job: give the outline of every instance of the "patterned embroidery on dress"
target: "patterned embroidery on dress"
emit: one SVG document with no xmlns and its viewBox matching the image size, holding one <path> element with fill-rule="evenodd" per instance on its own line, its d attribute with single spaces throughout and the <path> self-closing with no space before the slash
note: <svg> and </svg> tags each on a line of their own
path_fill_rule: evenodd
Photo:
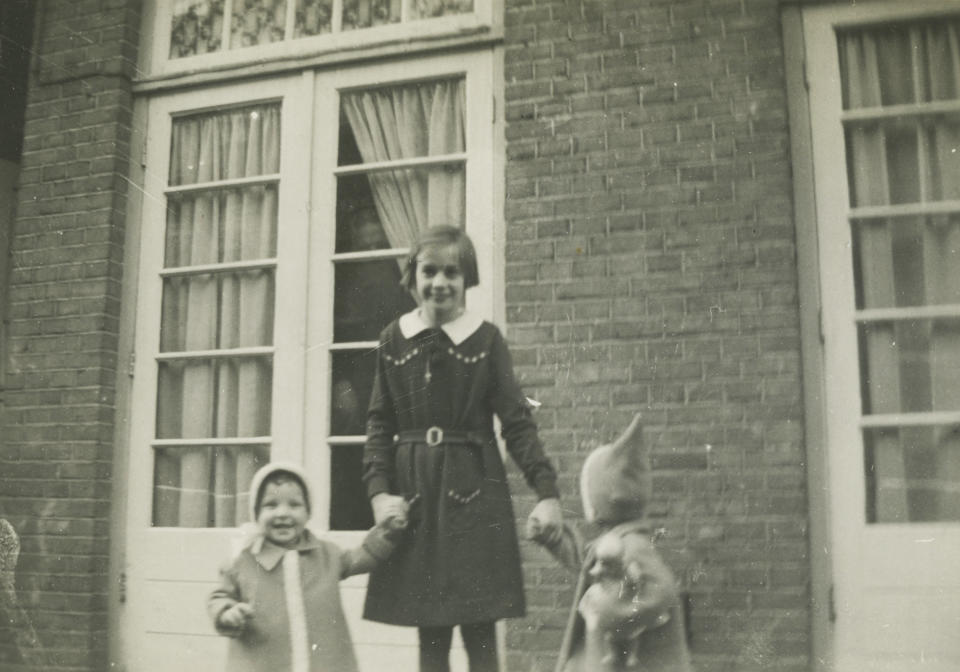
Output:
<svg viewBox="0 0 960 672">
<path fill-rule="evenodd" d="M 470 364 L 476 363 L 486 358 L 488 353 L 485 351 L 473 356 L 466 356 L 456 350 L 452 347 L 448 347 L 447 352 L 460 361 Z"/>
<path fill-rule="evenodd" d="M 479 488 L 466 495 L 462 495 L 451 489 L 447 493 L 449 497 L 461 505 L 469 503 L 475 499 L 480 494 L 480 490 Z"/>
<path fill-rule="evenodd" d="M 388 362 L 397 366 L 402 366 L 418 355 L 420 351 L 420 347 L 415 347 L 400 357 L 392 357 L 389 353 L 384 353 L 384 357 Z"/>
</svg>

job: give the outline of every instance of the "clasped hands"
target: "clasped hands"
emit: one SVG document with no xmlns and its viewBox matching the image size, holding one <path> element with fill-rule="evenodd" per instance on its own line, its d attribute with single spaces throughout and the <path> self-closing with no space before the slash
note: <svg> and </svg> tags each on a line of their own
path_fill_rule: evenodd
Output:
<svg viewBox="0 0 960 672">
<path fill-rule="evenodd" d="M 546 498 L 539 501 L 528 518 L 526 526 L 526 535 L 528 539 L 547 545 L 557 544 L 561 536 L 563 527 L 563 518 L 559 498 Z M 378 525 L 385 521 L 392 519 L 402 524 L 406 522 L 409 506 L 403 497 L 386 493 L 378 493 L 371 500 L 375 523 Z"/>
</svg>

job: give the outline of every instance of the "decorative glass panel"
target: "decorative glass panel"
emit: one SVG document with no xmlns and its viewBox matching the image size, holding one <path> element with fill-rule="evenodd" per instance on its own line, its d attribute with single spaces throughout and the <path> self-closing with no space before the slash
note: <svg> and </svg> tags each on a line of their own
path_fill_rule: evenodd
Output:
<svg viewBox="0 0 960 672">
<path fill-rule="evenodd" d="M 173 59 L 219 51 L 221 47 L 223 28 L 224 0 L 175 0 L 171 25 L 169 58 Z"/>
<path fill-rule="evenodd" d="M 298 0 L 296 10 L 294 36 L 299 37 L 311 36 L 330 32 L 332 23 L 332 0 Z"/>
<path fill-rule="evenodd" d="M 474 0 L 413 0 L 412 5 L 412 19 L 423 19 L 451 15 L 473 13 Z"/>
<path fill-rule="evenodd" d="M 399 22 L 401 18 L 401 8 L 402 0 L 343 0 L 342 30 L 346 31 L 361 28 L 366 28 Z"/>
<path fill-rule="evenodd" d="M 269 458 L 269 447 L 239 447 L 228 440 L 271 435 L 274 318 L 278 187 L 273 177 L 261 184 L 231 185 L 229 180 L 275 175 L 279 168 L 280 117 L 278 104 L 245 107 L 176 118 L 172 127 L 170 186 L 203 185 L 198 190 L 174 191 L 168 197 L 164 261 L 163 286 L 160 327 L 160 351 L 171 355 L 158 361 L 156 439 L 183 443 L 155 447 L 155 526 L 233 526 L 246 521 L 246 509 L 237 503 L 257 464 Z M 244 261 L 254 263 L 249 269 L 228 266 Z M 266 348 L 267 352 L 242 352 L 243 348 Z M 193 445 L 210 439 L 208 446 Z"/>
<path fill-rule="evenodd" d="M 286 0 L 233 0 L 233 6 L 231 28 L 231 48 L 239 48 L 255 46 L 283 40 L 286 21 Z"/>
</svg>

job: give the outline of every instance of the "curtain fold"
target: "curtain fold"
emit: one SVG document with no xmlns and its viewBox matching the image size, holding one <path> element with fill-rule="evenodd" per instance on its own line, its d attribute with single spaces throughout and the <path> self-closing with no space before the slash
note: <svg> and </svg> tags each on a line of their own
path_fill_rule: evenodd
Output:
<svg viewBox="0 0 960 672">
<path fill-rule="evenodd" d="M 158 414 L 158 437 L 198 439 L 261 436 L 270 434 L 272 367 L 264 357 L 229 356 L 186 360 L 162 366 L 158 404 L 167 410 Z M 185 352 L 268 345 L 272 343 L 274 279 L 272 271 L 253 270 L 233 272 L 191 274 L 165 280 L 161 343 L 164 350 Z M 272 185 L 215 188 L 182 196 L 168 208 L 166 267 L 179 267 L 275 257 L 276 239 L 277 190 Z M 232 526 L 242 523 L 247 517 L 245 489 L 262 458 L 262 450 L 246 447 L 228 448 L 207 446 L 174 449 L 157 454 L 157 488 L 154 519 L 156 525 L 185 527 Z M 271 104 L 175 121 L 171 149 L 171 185 L 182 185 L 212 182 L 279 172 L 280 110 Z"/>
<path fill-rule="evenodd" d="M 920 117 L 894 124 L 875 121 L 850 125 L 846 128 L 851 204 L 855 207 L 960 199 L 960 124 L 954 115 Z M 956 99 L 960 90 L 960 43 L 957 22 L 917 24 L 894 31 L 876 27 L 839 34 L 839 41 L 845 110 Z M 860 308 L 887 308 L 960 303 L 960 218 L 953 216 L 873 219 L 854 223 Z M 960 327 L 957 320 L 937 318 L 870 323 L 861 329 L 866 414 L 960 410 L 960 389 L 955 372 L 960 369 Z M 873 451 L 875 520 L 886 522 L 960 519 L 960 446 L 957 426 L 937 426 L 868 432 L 867 439 Z"/>
<path fill-rule="evenodd" d="M 368 163 L 463 152 L 465 148 L 464 109 L 465 94 L 462 80 L 445 80 L 390 88 L 376 89 L 344 94 L 342 100 L 343 109 L 364 162 Z M 464 190 L 465 173 L 461 164 L 453 168 L 447 165 L 374 172 L 368 175 L 376 209 L 392 247 L 408 247 L 421 229 L 438 224 L 462 225 L 465 217 Z"/>
</svg>

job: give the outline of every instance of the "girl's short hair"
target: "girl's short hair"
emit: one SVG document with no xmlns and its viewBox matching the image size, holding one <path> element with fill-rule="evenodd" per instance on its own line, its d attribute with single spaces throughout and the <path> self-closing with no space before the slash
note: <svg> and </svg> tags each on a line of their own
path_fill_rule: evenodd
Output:
<svg viewBox="0 0 960 672">
<path fill-rule="evenodd" d="M 479 277 L 476 252 L 472 242 L 469 237 L 461 228 L 447 225 L 438 225 L 425 228 L 419 235 L 412 247 L 404 268 L 400 284 L 408 290 L 413 291 L 416 287 L 417 256 L 426 248 L 438 248 L 453 246 L 457 247 L 459 264 L 464 277 L 464 290 L 479 285 Z"/>
</svg>

